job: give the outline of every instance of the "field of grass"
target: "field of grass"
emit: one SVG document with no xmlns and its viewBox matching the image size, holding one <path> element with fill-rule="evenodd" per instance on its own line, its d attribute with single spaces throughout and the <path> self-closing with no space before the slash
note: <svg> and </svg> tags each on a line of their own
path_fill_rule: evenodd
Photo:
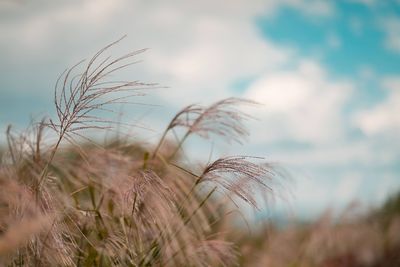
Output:
<svg viewBox="0 0 400 267">
<path fill-rule="evenodd" d="M 296 223 L 282 229 L 277 229 L 274 225 L 266 226 L 255 235 L 249 238 L 245 233 L 238 242 L 241 248 L 242 256 L 241 266 L 324 266 L 328 267 L 341 266 L 347 267 L 356 266 L 400 266 L 400 193 L 388 201 L 384 206 L 374 211 L 369 211 L 361 215 L 355 215 L 358 207 L 351 207 L 343 213 L 340 217 L 336 218 L 331 212 L 327 212 L 313 223 L 304 224 Z"/>
<path fill-rule="evenodd" d="M 275 185 L 279 183 L 282 174 L 262 159 L 243 156 L 224 157 L 211 162 L 187 164 L 191 161 L 181 153 L 185 141 L 195 135 L 205 138 L 217 137 L 228 142 L 242 142 L 248 133 L 243 122 L 251 117 L 237 108 L 241 105 L 255 105 L 252 101 L 234 98 L 224 99 L 208 106 L 188 105 L 174 116 L 156 146 L 146 146 L 129 138 L 115 138 L 101 144 L 92 142 L 86 132 L 107 130 L 120 124 L 97 115 L 111 111 L 114 104 L 125 102 L 155 86 L 134 81 L 110 81 L 109 76 L 134 62 L 135 52 L 113 59 L 105 55 L 114 43 L 98 52 L 89 62 L 78 64 L 61 75 L 55 89 L 54 101 L 57 117 L 35 122 L 24 132 L 16 132 L 10 126 L 6 132 L 7 146 L 2 153 L 0 169 L 0 266 L 11 266 L 316 266 L 399 266 L 400 232 L 400 218 L 395 203 L 357 219 L 343 219 L 336 223 L 327 215 L 311 225 L 294 225 L 279 231 L 270 225 L 251 233 L 234 223 L 242 216 L 238 205 L 256 209 L 264 204 L 258 200 L 273 197 Z M 172 142 L 178 128 L 182 134 Z"/>
</svg>

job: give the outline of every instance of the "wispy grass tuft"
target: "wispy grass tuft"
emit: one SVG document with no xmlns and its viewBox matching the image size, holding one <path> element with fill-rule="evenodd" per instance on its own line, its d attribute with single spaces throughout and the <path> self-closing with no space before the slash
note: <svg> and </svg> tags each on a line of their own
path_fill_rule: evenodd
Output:
<svg viewBox="0 0 400 267">
<path fill-rule="evenodd" d="M 177 147 L 170 157 L 172 157 L 177 153 L 186 139 L 192 134 L 196 134 L 206 139 L 210 138 L 210 134 L 222 137 L 222 139 L 228 142 L 234 141 L 241 144 L 244 138 L 248 136 L 249 133 L 243 122 L 252 117 L 236 108 L 241 105 L 254 105 L 258 103 L 250 100 L 238 98 L 228 98 L 217 102 L 207 107 L 196 105 L 190 105 L 178 112 L 170 122 L 164 132 L 152 156 L 155 157 L 168 132 L 178 127 L 182 127 L 186 129 L 184 136 L 180 140 Z"/>
</svg>

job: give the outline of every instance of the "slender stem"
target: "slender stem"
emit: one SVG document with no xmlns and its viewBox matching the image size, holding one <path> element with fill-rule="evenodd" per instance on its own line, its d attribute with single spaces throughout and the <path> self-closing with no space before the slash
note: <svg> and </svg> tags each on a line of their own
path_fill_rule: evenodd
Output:
<svg viewBox="0 0 400 267">
<path fill-rule="evenodd" d="M 164 239 L 168 242 L 171 242 L 171 237 L 175 237 L 178 238 L 177 236 L 182 230 L 191 220 L 196 213 L 202 208 L 206 201 L 210 198 L 212 194 L 216 191 L 217 187 L 215 186 L 206 196 L 199 204 L 197 208 L 183 221 L 183 225 L 179 228 L 171 235 L 166 235 L 165 231 L 160 233 L 160 234 L 153 242 L 154 245 L 152 245 L 149 250 L 146 251 L 144 257 L 140 262 L 143 263 L 146 259 L 146 258 L 149 254 L 151 252 L 156 248 L 153 246 L 157 244 L 156 242 L 160 240 Z M 164 264 L 168 262 L 173 259 L 174 256 L 175 258 L 175 254 L 174 254 L 164 262 Z M 139 264 L 139 266 L 144 266 L 141 264 Z"/>
<path fill-rule="evenodd" d="M 51 163 L 54 158 L 56 152 L 60 144 L 63 137 L 63 133 L 61 134 L 60 134 L 59 138 L 55 146 L 52 150 L 49 160 L 46 164 L 41 173 L 39 180 L 37 184 L 35 195 L 35 200 L 37 205 L 39 205 L 39 201 L 40 189 L 42 183 L 46 177 L 48 172 L 49 167 Z M 38 237 L 36 237 L 34 238 L 35 248 L 35 252 L 34 256 L 35 262 L 35 266 L 37 266 L 39 264 L 38 259 L 38 255 L 39 257 L 37 250 L 38 241 Z"/>
<path fill-rule="evenodd" d="M 170 164 L 187 173 L 195 177 L 196 179 L 196 180 L 192 186 L 189 191 L 185 196 L 181 203 L 180 207 L 178 209 L 178 213 L 180 213 L 183 211 L 183 207 L 185 203 L 189 198 L 192 193 L 197 185 L 199 184 L 202 178 L 202 176 L 199 176 L 177 165 L 170 163 Z"/>
<path fill-rule="evenodd" d="M 47 175 L 49 167 L 52 162 L 60 144 L 64 134 L 62 133 L 61 133 L 57 142 L 54 148 L 53 148 L 49 159 L 42 171 L 38 182 L 37 187 L 36 195 L 38 196 L 42 182 L 43 182 Z"/>
<path fill-rule="evenodd" d="M 184 222 L 184 225 L 186 225 L 192 218 L 197 212 L 205 203 L 211 196 L 215 191 L 217 189 L 216 185 L 207 195 L 198 206 Z M 180 229 L 179 231 L 175 234 L 179 233 Z"/>
<path fill-rule="evenodd" d="M 176 236 L 190 221 L 197 212 L 197 211 L 201 209 L 205 203 L 211 196 L 216 190 L 218 188 L 215 186 L 206 196 L 199 204 L 198 206 L 183 223 L 183 226 L 178 229 L 172 236 Z M 165 264 L 174 258 L 177 254 L 178 253 L 174 253 L 171 257 L 167 259 L 164 263 Z"/>
<path fill-rule="evenodd" d="M 157 145 L 153 153 L 152 158 L 153 160 L 156 157 L 157 153 L 163 142 L 170 128 L 167 128 L 164 132 Z"/>
<path fill-rule="evenodd" d="M 12 139 L 10 131 L 11 133 L 11 125 L 8 125 L 6 133 L 7 137 L 7 142 L 10 154 L 14 165 L 15 165 L 16 161 L 14 154 L 14 152 L 12 146 Z"/>
<path fill-rule="evenodd" d="M 178 144 L 178 145 L 174 151 L 170 156 L 169 158 L 171 159 L 171 157 L 172 159 L 181 148 L 184 142 L 190 134 L 191 132 L 189 129 L 184 136 L 180 141 Z"/>
</svg>

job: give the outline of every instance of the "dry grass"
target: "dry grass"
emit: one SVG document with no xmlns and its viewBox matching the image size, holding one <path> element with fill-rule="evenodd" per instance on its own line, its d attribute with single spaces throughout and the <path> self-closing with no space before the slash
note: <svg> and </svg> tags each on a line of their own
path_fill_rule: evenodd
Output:
<svg viewBox="0 0 400 267">
<path fill-rule="evenodd" d="M 356 218 L 343 217 L 334 219 L 328 211 L 315 222 L 308 224 L 293 224 L 283 229 L 277 229 L 273 227 L 266 227 L 255 236 L 250 237 L 245 233 L 235 235 L 237 243 L 241 244 L 241 264 L 245 266 L 269 266 L 273 267 L 290 266 L 330 267 L 379 266 L 394 267 L 400 265 L 400 231 L 400 214 L 394 214 L 386 223 L 382 223 L 382 217 L 368 217 L 363 216 Z"/>
<path fill-rule="evenodd" d="M 54 101 L 57 117 L 32 124 L 28 130 L 17 135 L 9 126 L 7 131 L 8 151 L 3 155 L 0 170 L 0 265 L 15 266 L 235 266 L 238 262 L 238 252 L 233 243 L 227 240 L 224 227 L 225 214 L 232 212 L 234 197 L 257 207 L 254 191 L 266 194 L 272 193 L 269 183 L 273 176 L 273 169 L 254 163 L 256 159 L 244 157 L 232 157 L 222 158 L 206 166 L 200 175 L 195 175 L 192 170 L 180 167 L 180 158 L 175 156 L 186 140 L 192 133 L 208 139 L 212 133 L 228 141 L 241 142 L 248 134 L 243 122 L 250 117 L 236 109 L 237 104 L 255 104 L 247 100 L 231 98 L 220 101 L 208 107 L 193 105 L 186 107 L 173 118 L 155 148 L 148 147 L 122 140 L 100 146 L 76 141 L 89 138 L 84 134 L 87 129 L 104 130 L 112 126 L 115 122 L 96 116 L 98 110 L 112 112 L 113 103 L 129 102 L 130 97 L 142 95 L 146 90 L 155 86 L 135 81 L 108 81 L 109 75 L 136 62 L 134 56 L 143 51 L 136 51 L 115 59 L 105 55 L 118 41 L 100 50 L 84 67 L 82 62 L 65 71 L 58 80 L 55 88 Z M 166 135 L 177 127 L 185 128 L 186 132 L 177 145 L 167 144 Z M 44 137 L 52 135 L 56 137 L 54 142 Z"/>
<path fill-rule="evenodd" d="M 178 112 L 168 125 L 156 146 L 148 147 L 129 139 L 117 139 L 102 145 L 94 145 L 86 134 L 88 130 L 106 130 L 118 123 L 99 116 L 97 112 L 113 112 L 114 103 L 132 103 L 130 97 L 140 96 L 155 85 L 132 81 L 109 81 L 110 75 L 136 62 L 134 56 L 144 51 L 136 51 L 115 59 L 105 55 L 119 40 L 98 51 L 86 64 L 82 62 L 65 71 L 57 81 L 54 98 L 57 118 L 33 122 L 27 130 L 17 134 L 10 126 L 6 132 L 8 147 L 1 155 L 0 176 L 0 266 L 262 266 L 399 266 L 400 232 L 400 216 L 374 215 L 370 218 L 334 221 L 328 214 L 311 225 L 295 225 L 282 230 L 267 227 L 253 236 L 234 227 L 235 216 L 242 216 L 237 204 L 241 202 L 257 210 L 260 206 L 259 199 L 267 199 L 275 195 L 275 187 L 283 172 L 258 158 L 241 156 L 224 157 L 207 164 L 200 170 L 188 164 L 190 159 L 180 157 L 184 142 L 194 134 L 204 138 L 217 137 L 225 141 L 241 143 L 248 135 L 244 122 L 251 117 L 237 109 L 238 105 L 254 105 L 252 101 L 235 98 L 229 98 L 207 106 L 190 105 Z M 167 137 L 179 128 L 183 131 L 182 137 L 175 143 L 168 142 Z M 399 207 L 391 203 L 385 208 L 391 213 Z M 385 216 L 384 224 L 378 219 Z"/>
</svg>

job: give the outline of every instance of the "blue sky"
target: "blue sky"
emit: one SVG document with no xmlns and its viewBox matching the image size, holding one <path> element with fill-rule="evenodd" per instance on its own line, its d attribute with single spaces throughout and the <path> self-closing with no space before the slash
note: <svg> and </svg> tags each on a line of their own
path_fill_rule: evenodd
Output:
<svg viewBox="0 0 400 267">
<path fill-rule="evenodd" d="M 3 131 L 9 122 L 22 129 L 32 117 L 53 116 L 52 91 L 57 77 L 67 67 L 93 54 L 100 48 L 127 33 L 127 37 L 111 52 L 116 56 L 132 50 L 148 47 L 149 51 L 139 56 L 142 62 L 122 74 L 130 78 L 159 83 L 170 88 L 150 92 L 139 101 L 160 105 L 156 107 L 124 107 L 124 120 L 146 126 L 150 131 L 132 129 L 133 136 L 155 143 L 168 119 L 182 106 L 194 102 L 207 104 L 225 97 L 234 96 L 250 98 L 264 104 L 261 108 L 249 110 L 259 120 L 248 123 L 252 134 L 245 146 L 236 146 L 192 140 L 186 149 L 195 157 L 207 157 L 213 145 L 214 157 L 229 154 L 242 154 L 262 156 L 285 167 L 292 175 L 288 200 L 277 203 L 277 209 L 290 210 L 297 216 L 315 216 L 330 207 L 344 208 L 351 200 L 358 200 L 367 205 L 377 205 L 389 194 L 400 189 L 400 115 L 400 7 L 400 1 L 351 0 L 331 1 L 309 0 L 275 0 L 233 1 L 228 4 L 224 1 L 168 1 L 105 1 L 37 1 L 33 3 L 21 0 L 0 2 L 0 126 Z"/>
</svg>

